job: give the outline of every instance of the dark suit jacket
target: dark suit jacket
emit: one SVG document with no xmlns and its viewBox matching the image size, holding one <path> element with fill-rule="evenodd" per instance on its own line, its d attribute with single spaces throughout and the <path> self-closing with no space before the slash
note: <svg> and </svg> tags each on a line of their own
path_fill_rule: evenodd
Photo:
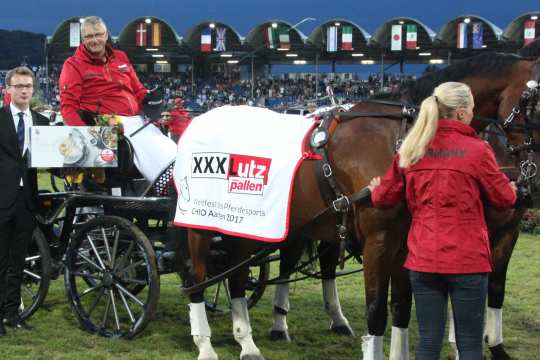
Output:
<svg viewBox="0 0 540 360">
<path fill-rule="evenodd" d="M 13 205 L 16 199 L 21 177 L 24 185 L 23 188 L 26 204 L 30 210 L 36 210 L 37 206 L 37 174 L 36 169 L 32 169 L 28 167 L 28 150 L 23 158 L 19 149 L 14 121 L 11 112 L 10 107 L 7 106 L 0 109 L 0 213 L 8 211 Z M 33 125 L 49 125 L 48 119 L 44 116 L 31 110 Z"/>
</svg>

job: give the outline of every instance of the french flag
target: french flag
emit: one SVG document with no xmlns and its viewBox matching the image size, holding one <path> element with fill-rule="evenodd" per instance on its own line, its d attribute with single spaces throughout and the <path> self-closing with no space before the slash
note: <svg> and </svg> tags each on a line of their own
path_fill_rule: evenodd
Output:
<svg viewBox="0 0 540 360">
<path fill-rule="evenodd" d="M 456 47 L 460 49 L 467 48 L 467 24 L 464 22 L 459 22 L 457 28 L 457 37 L 456 35 L 457 42 Z"/>
<path fill-rule="evenodd" d="M 211 29 L 209 28 L 205 28 L 201 33 L 201 43 L 200 50 L 203 52 L 211 52 Z"/>
</svg>

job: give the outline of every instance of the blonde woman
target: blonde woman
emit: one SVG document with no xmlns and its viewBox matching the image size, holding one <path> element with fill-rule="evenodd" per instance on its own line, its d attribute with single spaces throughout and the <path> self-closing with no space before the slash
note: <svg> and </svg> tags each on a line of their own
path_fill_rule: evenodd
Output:
<svg viewBox="0 0 540 360">
<path fill-rule="evenodd" d="M 439 359 L 445 329 L 448 296 L 453 308 L 457 344 L 460 360 L 482 359 L 482 342 L 484 313 L 487 291 L 488 273 L 492 271 L 490 247 L 483 209 L 484 201 L 494 208 L 503 209 L 512 207 L 516 200 L 516 188 L 498 168 L 493 152 L 487 143 L 478 138 L 473 128 L 469 126 L 473 116 L 474 101 L 469 87 L 463 83 L 447 82 L 436 87 L 432 95 L 423 101 L 417 119 L 383 178 L 374 178 L 369 185 L 374 208 L 391 208 L 404 198 L 412 215 L 412 222 L 408 237 L 408 255 L 404 266 L 410 270 L 410 279 L 414 295 L 420 338 L 416 359 Z"/>
</svg>

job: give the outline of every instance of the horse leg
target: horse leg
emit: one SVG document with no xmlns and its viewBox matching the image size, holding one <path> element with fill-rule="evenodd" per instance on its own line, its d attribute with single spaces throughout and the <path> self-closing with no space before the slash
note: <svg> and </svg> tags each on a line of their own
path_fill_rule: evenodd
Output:
<svg viewBox="0 0 540 360">
<path fill-rule="evenodd" d="M 410 319 L 412 303 L 412 292 L 408 275 L 408 271 L 403 266 L 406 255 L 406 251 L 403 247 L 396 256 L 396 260 L 392 263 L 391 284 L 391 300 L 392 322 L 390 360 L 408 360 L 409 356 L 408 327 Z"/>
<path fill-rule="evenodd" d="M 494 267 L 493 272 L 489 274 L 488 291 L 488 305 L 486 314 L 485 339 L 494 360 L 506 360 L 511 359 L 504 349 L 503 341 L 502 322 L 502 308 L 504 300 L 506 279 L 507 271 L 512 252 L 517 241 L 519 234 L 516 226 L 513 230 L 502 233 L 498 239 L 491 239 L 495 241 L 495 245 L 492 255 Z"/>
<path fill-rule="evenodd" d="M 339 244 L 324 242 L 321 241 L 317 249 L 318 250 L 321 273 L 322 283 L 323 297 L 325 309 L 330 318 L 330 329 L 338 334 L 350 336 L 354 336 L 354 332 L 342 312 L 336 284 L 336 269 L 339 259 L 340 248 Z"/>
<path fill-rule="evenodd" d="M 364 360 L 383 360 L 383 341 L 384 333 L 387 321 L 387 301 L 390 276 L 389 263 L 385 257 L 384 234 L 382 232 L 368 237 L 363 251 L 364 257 L 364 276 L 366 299 L 366 308 L 368 323 L 368 335 L 362 337 L 362 351 Z"/>
<path fill-rule="evenodd" d="M 204 290 L 196 293 L 190 294 L 189 314 L 191 330 L 193 340 L 199 351 L 198 360 L 217 360 L 218 357 L 211 344 L 211 332 L 207 318 L 204 300 Z M 210 237 L 199 231 L 189 229 L 189 241 L 188 242 L 192 268 L 190 276 L 194 285 L 202 282 L 206 279 L 206 262 L 210 244 Z"/>
<path fill-rule="evenodd" d="M 289 298 L 289 283 L 281 283 L 275 285 L 275 291 L 273 301 L 273 308 L 272 312 L 273 322 L 270 334 L 271 341 L 285 341 L 290 342 L 291 340 L 288 330 L 287 319 L 287 315 L 290 307 Z M 287 246 L 280 248 L 280 263 L 279 280 L 289 280 L 291 270 L 292 271 L 300 258 L 303 250 L 303 242 L 301 238 L 289 239 Z"/>
<path fill-rule="evenodd" d="M 245 267 L 229 278 L 229 288 L 231 296 L 231 311 L 233 331 L 234 338 L 241 348 L 240 360 L 264 360 L 259 349 L 255 344 L 252 335 L 252 329 L 250 323 L 247 301 L 245 297 L 245 289 L 248 281 L 249 267 Z M 236 250 L 230 254 L 233 256 L 232 264 L 236 264 L 244 260 L 249 256 L 251 252 L 247 251 L 246 247 L 240 244 L 241 239 L 236 239 L 230 242 L 239 245 L 231 247 Z"/>
</svg>

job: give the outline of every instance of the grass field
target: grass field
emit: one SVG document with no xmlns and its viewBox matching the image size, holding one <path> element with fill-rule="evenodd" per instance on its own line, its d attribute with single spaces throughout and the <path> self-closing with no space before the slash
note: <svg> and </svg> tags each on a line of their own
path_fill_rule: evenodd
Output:
<svg viewBox="0 0 540 360">
<path fill-rule="evenodd" d="M 179 290 L 179 280 L 175 274 L 161 277 L 161 295 L 156 317 L 142 335 L 131 341 L 105 339 L 80 330 L 68 304 L 64 291 L 62 278 L 53 282 L 44 306 L 29 321 L 34 328 L 31 332 L 8 329 L 8 335 L 0 340 L 0 359 L 196 359 L 195 347 L 191 341 L 187 304 L 187 299 Z M 271 303 L 273 288 L 268 288 L 262 299 L 251 312 L 251 316 L 254 338 L 266 359 L 361 359 L 361 335 L 366 334 L 365 307 L 362 274 L 355 274 L 338 279 L 342 306 L 357 336 L 348 338 L 332 334 L 327 328 L 328 324 L 323 308 L 320 283 L 313 280 L 305 280 L 291 286 L 291 311 L 289 317 L 289 328 L 294 341 L 290 344 L 276 343 L 269 340 L 268 335 L 271 324 Z M 504 338 L 507 349 L 517 360 L 540 359 L 540 236 L 522 235 L 518 242 L 510 266 L 504 312 Z M 213 344 L 221 359 L 238 359 L 239 348 L 232 338 L 230 315 L 225 313 L 213 313 L 209 317 L 213 332 Z M 411 359 L 417 342 L 416 322 L 413 315 L 410 333 Z M 452 350 L 445 344 L 443 359 L 452 359 Z M 389 343 L 389 333 L 385 338 L 385 352 L 388 357 Z M 359 267 L 357 263 L 349 267 Z"/>
</svg>

